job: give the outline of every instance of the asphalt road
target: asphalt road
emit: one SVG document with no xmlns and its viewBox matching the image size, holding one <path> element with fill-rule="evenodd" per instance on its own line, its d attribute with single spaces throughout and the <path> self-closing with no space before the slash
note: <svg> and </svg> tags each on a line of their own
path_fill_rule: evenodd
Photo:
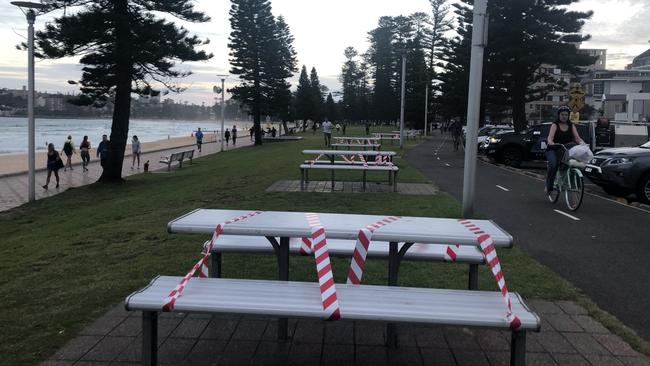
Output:
<svg viewBox="0 0 650 366">
<path fill-rule="evenodd" d="M 566 208 L 563 197 L 555 204 L 550 203 L 544 193 L 544 181 L 481 161 L 477 164 L 475 212 L 486 218 L 492 219 L 514 236 L 515 244 L 582 290 L 603 309 L 613 314 L 645 339 L 650 341 L 650 212 L 586 193 L 582 205 L 574 214 Z M 439 136 L 412 149 L 407 156 L 409 163 L 420 170 L 443 190 L 462 201 L 462 188 L 464 151 L 454 152 L 451 142 Z"/>
</svg>

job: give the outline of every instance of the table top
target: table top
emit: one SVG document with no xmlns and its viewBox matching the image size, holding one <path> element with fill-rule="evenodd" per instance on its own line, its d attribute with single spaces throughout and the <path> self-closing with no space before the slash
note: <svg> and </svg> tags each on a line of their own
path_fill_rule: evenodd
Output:
<svg viewBox="0 0 650 366">
<path fill-rule="evenodd" d="M 373 137 L 369 137 L 365 136 L 361 137 L 347 136 L 333 136 L 334 139 L 345 140 L 377 140 L 377 138 Z"/>
<path fill-rule="evenodd" d="M 416 217 L 404 217 L 376 230 L 372 236 L 372 241 L 430 243 L 435 244 L 477 245 L 477 237 L 455 219 Z M 232 235 L 287 237 L 297 238 L 310 236 L 311 231 L 304 212 L 265 211 L 261 214 L 223 226 L 223 234 Z M 211 234 L 219 223 L 250 213 L 251 211 L 243 210 L 197 209 L 168 222 L 168 232 L 173 233 L 196 233 Z M 386 218 L 388 216 L 330 213 L 318 213 L 318 217 L 326 231 L 326 238 L 356 240 L 359 229 Z M 477 226 L 492 237 L 495 247 L 512 247 L 513 237 L 491 220 L 470 220 Z"/>
<path fill-rule="evenodd" d="M 395 156 L 397 152 L 391 151 L 369 151 L 347 150 L 303 150 L 302 153 L 304 154 L 321 155 L 319 154 L 328 155 L 374 155 L 382 155 Z"/>
</svg>

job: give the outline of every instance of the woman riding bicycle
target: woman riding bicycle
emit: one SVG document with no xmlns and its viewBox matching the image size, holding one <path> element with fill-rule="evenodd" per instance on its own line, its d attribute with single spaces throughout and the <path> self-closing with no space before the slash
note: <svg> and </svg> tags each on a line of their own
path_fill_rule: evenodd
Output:
<svg viewBox="0 0 650 366">
<path fill-rule="evenodd" d="M 549 194 L 553 189 L 555 177 L 564 153 L 564 149 L 558 149 L 559 145 L 576 144 L 585 144 L 579 135 L 576 127 L 569 122 L 569 118 L 570 108 L 566 106 L 562 106 L 558 109 L 556 121 L 551 126 L 547 140 L 548 147 L 546 151 L 547 164 L 547 173 L 545 193 Z"/>
</svg>

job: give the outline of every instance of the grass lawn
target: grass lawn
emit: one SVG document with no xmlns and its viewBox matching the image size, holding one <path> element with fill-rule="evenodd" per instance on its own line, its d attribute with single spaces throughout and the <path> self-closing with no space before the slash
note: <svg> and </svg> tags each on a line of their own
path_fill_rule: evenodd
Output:
<svg viewBox="0 0 650 366">
<path fill-rule="evenodd" d="M 305 157 L 299 152 L 306 148 L 321 148 L 323 135 L 307 133 L 304 141 L 266 144 L 261 147 L 244 148 L 193 160 L 194 165 L 167 173 L 143 174 L 129 177 L 126 183 L 118 185 L 92 185 L 74 189 L 0 214 L 0 287 L 3 310 L 0 314 L 0 365 L 34 364 L 52 354 L 85 325 L 159 274 L 183 275 L 198 258 L 205 235 L 173 235 L 166 232 L 166 222 L 196 208 L 218 208 L 382 214 L 441 217 L 460 217 L 460 204 L 444 193 L 433 196 L 413 196 L 393 194 L 305 193 L 269 193 L 264 190 L 277 180 L 299 179 L 298 165 Z M 499 252 L 509 288 L 528 298 L 569 299 L 578 301 L 640 350 L 645 345 L 576 291 L 571 285 L 516 248 Z M 404 262 L 400 274 L 400 286 L 466 288 L 466 266 Z M 277 272 L 275 258 L 271 256 L 228 255 L 224 260 L 224 277 L 275 279 Z M 291 258 L 291 280 L 316 281 L 313 258 Z M 387 263 L 380 260 L 369 260 L 363 283 L 385 284 L 387 279 Z M 401 159 L 395 159 L 400 168 L 399 182 L 426 182 L 425 178 Z M 344 281 L 350 260 L 334 259 L 334 273 L 338 281 Z M 497 290 L 494 280 L 484 267 L 480 274 L 480 289 Z M 311 180 L 326 179 L 330 173 L 313 172 Z M 360 174 L 339 175 L 340 178 L 360 180 Z M 348 135 L 361 134 L 360 129 L 348 128 Z M 369 180 L 386 178 L 369 174 Z"/>
</svg>

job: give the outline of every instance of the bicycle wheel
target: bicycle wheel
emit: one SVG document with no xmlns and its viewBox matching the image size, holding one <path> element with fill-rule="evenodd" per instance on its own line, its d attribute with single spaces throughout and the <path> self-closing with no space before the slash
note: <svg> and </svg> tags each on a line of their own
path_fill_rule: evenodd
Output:
<svg viewBox="0 0 650 366">
<path fill-rule="evenodd" d="M 575 169 L 570 169 L 567 175 L 568 179 L 568 185 L 565 191 L 565 198 L 568 209 L 572 211 L 576 211 L 580 206 L 583 199 L 584 193 L 584 189 L 583 178 L 580 172 Z"/>
</svg>

